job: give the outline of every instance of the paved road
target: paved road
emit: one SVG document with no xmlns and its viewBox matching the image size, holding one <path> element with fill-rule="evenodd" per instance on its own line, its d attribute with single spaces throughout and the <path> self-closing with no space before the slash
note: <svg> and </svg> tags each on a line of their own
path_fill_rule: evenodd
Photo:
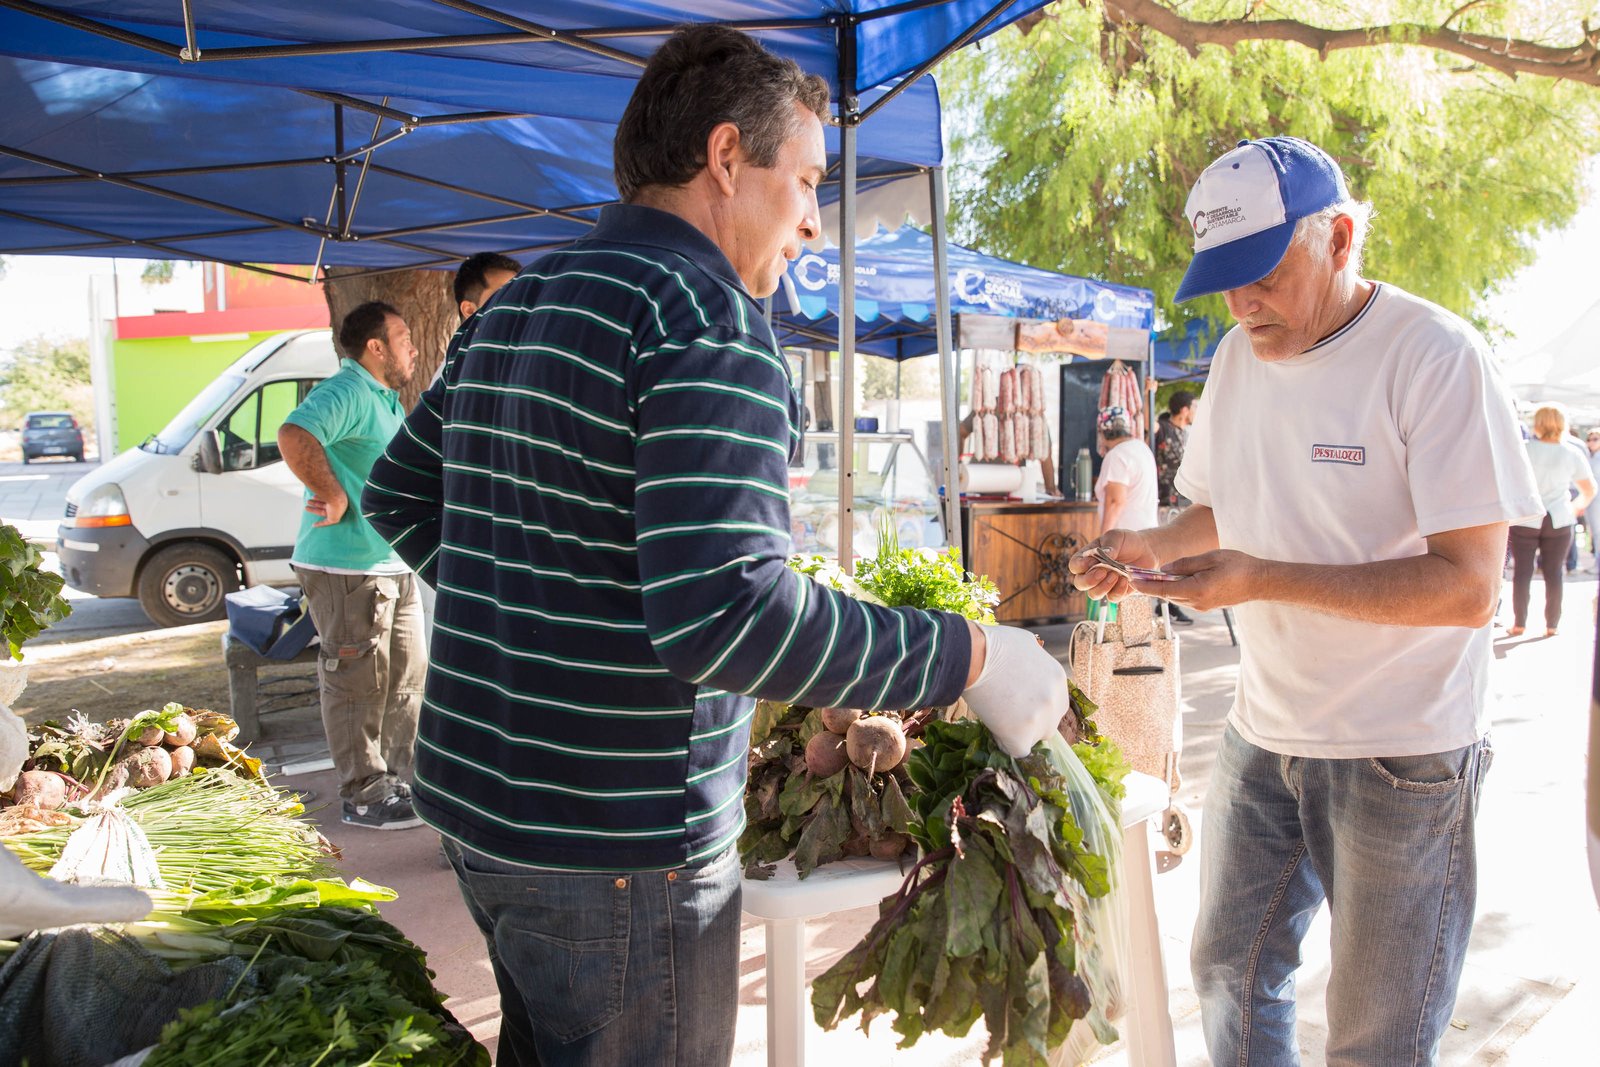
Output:
<svg viewBox="0 0 1600 1067">
<path fill-rule="evenodd" d="M 54 544 L 57 527 L 64 512 L 66 492 L 76 480 L 99 466 L 97 462 L 76 463 L 69 460 L 44 459 L 26 465 L 20 462 L 0 462 L 0 519 L 17 526 L 24 536 L 44 546 Z M 156 629 L 133 598 L 103 599 L 68 588 L 64 594 L 74 608 L 72 614 L 32 641 L 35 645 Z M 47 550 L 45 567 L 59 573 L 59 562 L 53 552 Z"/>
</svg>

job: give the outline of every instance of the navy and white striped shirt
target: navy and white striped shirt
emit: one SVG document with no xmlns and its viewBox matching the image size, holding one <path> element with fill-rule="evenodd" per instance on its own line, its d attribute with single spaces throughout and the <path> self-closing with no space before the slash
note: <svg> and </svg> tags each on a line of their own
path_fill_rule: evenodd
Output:
<svg viewBox="0 0 1600 1067">
<path fill-rule="evenodd" d="M 732 845 L 741 831 L 752 695 L 808 704 L 901 709 L 954 702 L 965 681 L 971 652 L 966 622 L 954 614 L 873 608 L 790 572 L 788 461 L 800 435 L 800 399 L 768 325 L 721 251 L 678 216 L 639 206 L 608 207 L 590 236 L 529 266 L 462 329 L 443 376 L 423 397 L 372 472 L 362 509 L 406 561 L 438 589 L 430 668 L 417 745 L 415 803 L 424 819 L 443 834 L 503 860 L 539 867 L 613 871 L 666 868 L 705 861 Z"/>
</svg>

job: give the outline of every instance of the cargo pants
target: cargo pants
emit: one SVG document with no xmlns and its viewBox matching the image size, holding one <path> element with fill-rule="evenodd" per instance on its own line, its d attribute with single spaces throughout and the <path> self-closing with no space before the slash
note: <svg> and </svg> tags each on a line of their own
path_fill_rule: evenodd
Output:
<svg viewBox="0 0 1600 1067">
<path fill-rule="evenodd" d="M 339 778 L 341 799 L 358 804 L 379 803 L 410 778 L 427 662 L 421 603 L 415 575 L 340 574 L 296 568 L 320 638 L 318 673 L 322 719 Z"/>
</svg>

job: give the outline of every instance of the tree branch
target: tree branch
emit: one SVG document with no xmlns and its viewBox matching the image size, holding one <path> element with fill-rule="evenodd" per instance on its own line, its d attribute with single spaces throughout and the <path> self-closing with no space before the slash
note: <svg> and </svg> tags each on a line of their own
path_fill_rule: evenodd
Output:
<svg viewBox="0 0 1600 1067">
<path fill-rule="evenodd" d="M 1108 19 L 1146 26 L 1170 38 L 1194 55 L 1204 43 L 1230 48 L 1251 40 L 1278 40 L 1294 42 L 1317 51 L 1323 57 L 1336 50 L 1391 44 L 1427 47 L 1470 58 L 1481 65 L 1510 75 L 1531 74 L 1600 87 L 1600 35 L 1585 31 L 1580 42 L 1571 46 L 1550 46 L 1522 40 L 1448 29 L 1449 22 L 1473 4 L 1466 4 L 1440 26 L 1403 23 L 1335 30 L 1318 27 L 1293 19 L 1199 21 L 1185 18 L 1159 0 L 1104 0 Z"/>
</svg>

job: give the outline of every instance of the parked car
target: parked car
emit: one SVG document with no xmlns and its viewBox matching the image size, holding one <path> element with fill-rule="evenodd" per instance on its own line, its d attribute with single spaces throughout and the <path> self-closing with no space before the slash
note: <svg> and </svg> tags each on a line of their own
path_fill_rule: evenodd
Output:
<svg viewBox="0 0 1600 1067">
<path fill-rule="evenodd" d="M 59 411 L 29 412 L 25 417 L 21 435 L 22 462 L 27 463 L 38 457 L 50 455 L 70 456 L 79 463 L 84 460 L 84 439 L 82 429 L 78 421 L 70 412 Z"/>
<path fill-rule="evenodd" d="M 303 507 L 303 488 L 280 457 L 276 435 L 285 418 L 317 383 L 334 373 L 338 364 L 329 330 L 291 332 L 271 337 L 249 350 L 206 387 L 158 433 L 78 480 L 70 489 L 56 544 L 67 585 L 104 598 L 137 596 L 151 621 L 167 627 L 225 617 L 224 594 L 247 585 L 295 583 L 290 561 Z"/>
</svg>

